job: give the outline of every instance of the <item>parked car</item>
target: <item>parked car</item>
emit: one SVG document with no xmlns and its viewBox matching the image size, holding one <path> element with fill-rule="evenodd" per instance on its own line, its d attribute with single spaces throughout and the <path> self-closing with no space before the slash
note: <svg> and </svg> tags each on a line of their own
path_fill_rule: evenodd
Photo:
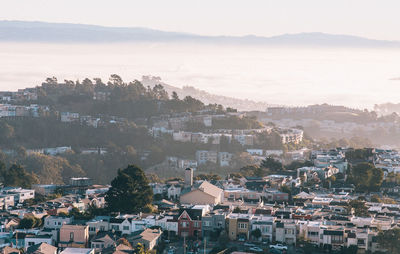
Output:
<svg viewBox="0 0 400 254">
<path fill-rule="evenodd" d="M 283 254 L 283 251 L 277 249 L 271 248 L 273 249 L 270 249 L 269 253 L 272 254 Z"/>
<path fill-rule="evenodd" d="M 245 241 L 244 246 L 249 247 L 255 247 L 255 244 L 250 243 L 246 242 Z"/>
<path fill-rule="evenodd" d="M 248 250 L 252 251 L 257 252 L 263 252 L 263 249 L 260 248 L 255 246 L 256 247 L 252 247 Z"/>
<path fill-rule="evenodd" d="M 271 250 L 272 249 L 285 250 L 289 249 L 288 248 L 288 247 L 282 244 L 274 244 L 276 245 L 271 245 L 269 246 Z"/>
<path fill-rule="evenodd" d="M 168 252 L 168 254 L 175 254 L 176 250 L 175 252 L 175 247 L 171 246 L 170 245 Z"/>
</svg>

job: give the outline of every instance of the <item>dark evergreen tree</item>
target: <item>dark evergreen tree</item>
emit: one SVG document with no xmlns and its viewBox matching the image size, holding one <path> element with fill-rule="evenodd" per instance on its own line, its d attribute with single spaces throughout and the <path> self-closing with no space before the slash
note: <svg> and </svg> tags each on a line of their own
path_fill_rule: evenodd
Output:
<svg viewBox="0 0 400 254">
<path fill-rule="evenodd" d="M 153 193 L 148 181 L 143 170 L 138 167 L 134 165 L 129 165 L 128 167 L 122 170 L 118 170 L 118 174 L 116 178 L 115 177 L 111 183 L 111 187 L 107 193 L 105 198 L 109 209 L 111 212 L 132 213 L 136 213 L 142 211 L 150 205 L 152 201 Z"/>
</svg>

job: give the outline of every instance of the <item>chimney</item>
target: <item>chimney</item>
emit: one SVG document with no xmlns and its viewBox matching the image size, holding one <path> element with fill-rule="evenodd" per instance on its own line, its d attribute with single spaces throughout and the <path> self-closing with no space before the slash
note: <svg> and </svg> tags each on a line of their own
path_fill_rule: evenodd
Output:
<svg viewBox="0 0 400 254">
<path fill-rule="evenodd" d="M 190 168 L 186 168 L 185 171 L 185 186 L 188 187 L 193 185 L 193 169 Z"/>
</svg>

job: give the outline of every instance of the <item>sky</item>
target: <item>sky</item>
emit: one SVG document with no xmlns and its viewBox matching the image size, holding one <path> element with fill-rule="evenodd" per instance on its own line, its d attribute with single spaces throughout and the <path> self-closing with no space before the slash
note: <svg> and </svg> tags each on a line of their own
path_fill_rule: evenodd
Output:
<svg viewBox="0 0 400 254">
<path fill-rule="evenodd" d="M 318 32 L 355 35 L 373 39 L 388 40 L 400 40 L 400 17 L 398 13 L 400 6 L 400 0 L 240 0 L 127 0 L 0 0 L 0 20 L 15 20 L 38 21 L 91 24 L 109 26 L 138 27 L 144 27 L 168 31 L 185 32 L 206 35 L 244 35 L 273 36 L 287 33 Z"/>
</svg>

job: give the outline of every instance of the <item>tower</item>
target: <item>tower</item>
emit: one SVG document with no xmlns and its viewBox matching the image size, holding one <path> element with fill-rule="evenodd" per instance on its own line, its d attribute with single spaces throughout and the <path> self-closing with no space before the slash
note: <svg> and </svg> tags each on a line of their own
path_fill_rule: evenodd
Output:
<svg viewBox="0 0 400 254">
<path fill-rule="evenodd" d="M 185 180 L 185 186 L 192 186 L 193 184 L 193 169 L 189 168 L 186 168 L 185 171 L 185 177 L 184 182 Z"/>
</svg>

